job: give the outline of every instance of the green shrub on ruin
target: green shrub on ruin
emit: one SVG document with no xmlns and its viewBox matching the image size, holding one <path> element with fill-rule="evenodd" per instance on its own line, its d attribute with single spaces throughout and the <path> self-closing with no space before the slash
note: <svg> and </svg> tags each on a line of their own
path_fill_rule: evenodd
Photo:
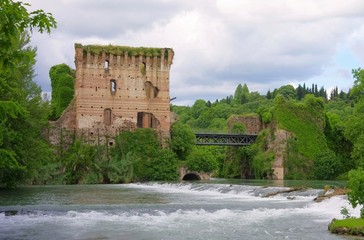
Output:
<svg viewBox="0 0 364 240">
<path fill-rule="evenodd" d="M 273 110 L 273 118 L 278 128 L 286 130 L 292 133 L 292 136 L 288 143 L 287 161 L 284 163 L 287 170 L 286 174 L 286 178 L 291 179 L 305 179 L 310 178 L 310 174 L 315 162 L 321 154 L 323 152 L 329 151 L 323 130 L 324 130 L 325 119 L 324 110 L 324 103 L 322 99 L 308 94 L 303 100 L 299 102 L 295 100 L 288 100 L 278 94 L 275 99 L 275 104 Z"/>
<path fill-rule="evenodd" d="M 64 64 L 60 64 L 51 67 L 49 74 L 51 81 L 52 92 L 51 107 L 51 112 L 50 119 L 54 120 L 59 118 L 63 112 L 68 106 L 71 102 L 73 98 L 74 94 L 75 71 L 71 69 L 68 65 Z"/>
</svg>

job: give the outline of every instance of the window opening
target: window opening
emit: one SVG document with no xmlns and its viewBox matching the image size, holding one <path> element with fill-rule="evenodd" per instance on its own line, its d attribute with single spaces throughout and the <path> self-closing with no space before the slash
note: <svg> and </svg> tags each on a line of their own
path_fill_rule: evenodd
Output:
<svg viewBox="0 0 364 240">
<path fill-rule="evenodd" d="M 109 61 L 107 60 L 105 60 L 104 64 L 104 68 L 105 72 L 108 72 L 109 68 Z"/>
<path fill-rule="evenodd" d="M 112 113 L 111 109 L 107 108 L 108 109 L 104 109 L 104 124 L 109 126 L 110 124 L 111 126 L 111 113 Z"/>
<path fill-rule="evenodd" d="M 140 69 L 142 76 L 145 76 L 146 74 L 146 66 L 145 62 L 142 62 L 141 66 L 140 64 Z"/>
<path fill-rule="evenodd" d="M 110 79 L 110 90 L 112 95 L 114 95 L 116 91 L 117 87 L 116 89 L 116 82 L 113 78 L 111 81 Z"/>
</svg>

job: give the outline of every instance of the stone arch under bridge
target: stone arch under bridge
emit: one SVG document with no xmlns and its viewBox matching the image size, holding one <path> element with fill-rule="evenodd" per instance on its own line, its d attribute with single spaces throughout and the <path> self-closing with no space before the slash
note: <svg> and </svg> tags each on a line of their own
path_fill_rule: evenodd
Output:
<svg viewBox="0 0 364 240">
<path fill-rule="evenodd" d="M 183 167 L 179 169 L 179 179 L 182 180 L 209 180 L 211 177 L 213 173 L 212 172 L 210 173 L 203 172 L 191 171 L 187 169 L 189 168 Z"/>
</svg>

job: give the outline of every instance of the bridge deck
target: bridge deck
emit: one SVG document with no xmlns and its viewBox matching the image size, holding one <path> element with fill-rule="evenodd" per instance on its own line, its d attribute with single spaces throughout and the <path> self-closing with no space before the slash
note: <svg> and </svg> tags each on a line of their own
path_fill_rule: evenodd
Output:
<svg viewBox="0 0 364 240">
<path fill-rule="evenodd" d="M 197 133 L 196 135 L 195 133 L 196 139 L 196 145 L 209 145 L 230 146 L 244 146 L 251 145 L 256 140 L 257 136 L 258 135 L 237 134 L 208 134 L 210 133 L 205 134 Z"/>
</svg>

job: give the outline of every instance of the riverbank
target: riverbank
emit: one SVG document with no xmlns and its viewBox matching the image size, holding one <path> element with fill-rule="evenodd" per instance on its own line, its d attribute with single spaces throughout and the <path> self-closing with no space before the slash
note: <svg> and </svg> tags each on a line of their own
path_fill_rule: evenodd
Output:
<svg viewBox="0 0 364 240">
<path fill-rule="evenodd" d="M 345 235 L 364 236 L 364 219 L 360 218 L 351 218 L 339 220 L 334 218 L 328 227 L 329 231 L 332 233 L 343 235 Z"/>
</svg>

